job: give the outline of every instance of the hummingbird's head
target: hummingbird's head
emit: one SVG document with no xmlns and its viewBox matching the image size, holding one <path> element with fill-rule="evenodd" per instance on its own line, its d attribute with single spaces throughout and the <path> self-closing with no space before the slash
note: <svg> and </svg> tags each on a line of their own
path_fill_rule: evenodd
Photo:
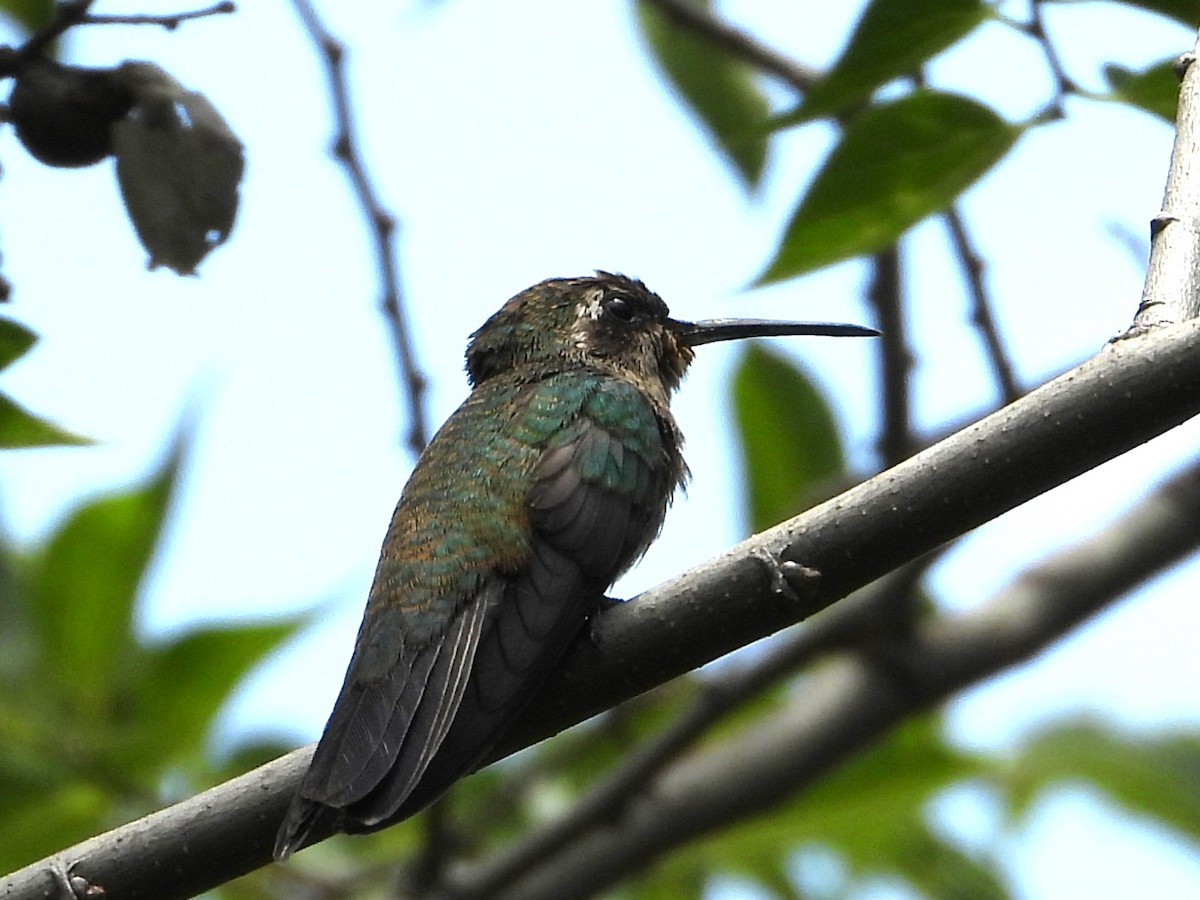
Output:
<svg viewBox="0 0 1200 900">
<path fill-rule="evenodd" d="M 688 322 L 670 318 L 667 304 L 639 280 L 598 270 L 595 276 L 546 280 L 514 296 L 472 335 L 467 352 L 467 372 L 473 387 L 497 375 L 519 367 L 553 370 L 575 365 L 601 369 L 634 381 L 641 389 L 665 403 L 670 392 L 678 386 L 694 356 L 693 348 L 701 344 L 757 336 L 815 334 L 842 336 L 874 335 L 875 331 L 855 325 L 739 319 L 723 319 Z"/>
<path fill-rule="evenodd" d="M 693 356 L 691 348 L 675 331 L 666 303 L 639 280 L 600 271 L 592 277 L 548 279 L 514 296 L 473 335 L 467 352 L 467 369 L 472 386 L 517 366 L 560 367 L 574 365 L 588 365 L 618 372 L 639 382 L 657 382 L 657 393 L 676 388 Z"/>
</svg>

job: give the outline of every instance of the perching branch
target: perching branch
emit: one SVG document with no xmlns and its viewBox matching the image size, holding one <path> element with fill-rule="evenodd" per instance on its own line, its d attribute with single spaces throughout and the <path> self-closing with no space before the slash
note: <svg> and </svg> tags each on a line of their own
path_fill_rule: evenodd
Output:
<svg viewBox="0 0 1200 900">
<path fill-rule="evenodd" d="M 455 900 L 480 900 L 499 896 L 516 882 L 595 829 L 621 819 L 626 808 L 634 802 L 654 779 L 730 712 L 827 653 L 860 642 L 865 635 L 896 627 L 893 614 L 904 606 L 903 596 L 910 596 L 926 567 L 908 565 L 814 617 L 810 624 L 772 647 L 764 657 L 739 667 L 725 667 L 718 678 L 704 680 L 700 695 L 665 729 L 628 754 L 561 817 L 530 830 L 508 848 L 486 859 L 456 868 L 442 887 L 424 895 Z"/>
<path fill-rule="evenodd" d="M 747 541 L 629 603 L 616 605 L 597 621 L 594 638 L 574 644 L 554 677 L 497 746 L 493 760 L 528 746 L 668 680 L 807 617 L 891 571 L 1012 508 L 1200 414 L 1200 321 L 1189 321 L 1108 345 L 1094 358 L 959 433 L 828 502 Z M 183 898 L 204 891 L 269 862 L 275 832 L 312 752 L 307 747 L 193 798 L 40 861 L 0 881 L 0 899 L 33 900 L 53 881 L 55 871 L 69 871 L 117 897 Z M 763 559 L 800 563 L 821 573 L 814 592 L 798 601 L 772 590 L 776 573 Z M 980 663 L 993 658 L 986 646 Z"/>
<path fill-rule="evenodd" d="M 340 162 L 352 184 L 355 195 L 373 233 L 382 294 L 381 307 L 391 333 L 396 354 L 402 390 L 408 400 L 409 426 L 406 444 L 415 457 L 425 447 L 429 434 L 423 402 L 427 382 L 416 361 L 402 299 L 394 244 L 398 225 L 396 219 L 382 205 L 368 175 L 358 144 L 345 69 L 345 47 L 326 29 L 309 0 L 293 0 L 294 7 L 324 62 L 333 107 L 336 131 L 333 143 L 333 155 Z"/>
<path fill-rule="evenodd" d="M 549 900 L 592 897 L 691 840 L 776 808 L 876 741 L 909 716 L 939 704 L 958 691 L 1035 655 L 1067 632 L 1200 546 L 1200 465 L 1193 463 L 1100 533 L 1031 568 L 988 603 L 970 613 L 931 621 L 894 644 L 886 665 L 879 665 L 868 652 L 846 652 L 814 673 L 785 709 L 758 721 L 751 730 L 671 766 L 650 788 L 637 792 L 619 819 L 606 819 L 561 855 L 531 868 L 526 879 L 491 895 L 511 900 Z"/>
</svg>

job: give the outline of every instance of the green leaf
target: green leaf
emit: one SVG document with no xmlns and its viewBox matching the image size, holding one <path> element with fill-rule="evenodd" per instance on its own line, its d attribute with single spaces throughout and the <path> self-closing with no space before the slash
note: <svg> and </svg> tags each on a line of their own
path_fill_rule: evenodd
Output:
<svg viewBox="0 0 1200 900">
<path fill-rule="evenodd" d="M 84 445 L 94 443 L 89 439 L 69 432 L 29 412 L 9 397 L 0 392 L 0 448 L 23 448 L 62 445 Z M 37 335 L 23 325 L 6 318 L 0 318 L 0 371 L 7 367 L 26 353 L 37 342 Z"/>
<path fill-rule="evenodd" d="M 70 432 L 29 412 L 9 397 L 0 392 L 0 448 L 25 448 L 70 445 L 88 445 L 94 442 L 90 439 Z"/>
<path fill-rule="evenodd" d="M 165 759 L 198 757 L 212 721 L 246 673 L 300 629 L 307 621 L 306 617 L 295 617 L 276 623 L 196 629 L 161 646 L 144 649 L 136 673 L 127 686 L 127 694 L 134 698 L 136 711 L 130 735 L 132 741 L 122 750 L 122 760 L 128 764 L 161 767 Z"/>
<path fill-rule="evenodd" d="M 764 169 L 767 152 L 769 103 L 755 83 L 753 68 L 688 28 L 677 24 L 654 5 L 640 1 L 637 12 L 641 28 L 652 54 L 680 96 L 694 111 L 718 149 L 732 164 L 746 186 L 756 186 Z M 708 7 L 708 0 L 699 4 Z"/>
<path fill-rule="evenodd" d="M 982 0 L 873 0 L 864 11 L 839 59 L 828 72 L 809 92 L 796 115 L 784 118 L 782 122 L 801 122 L 824 116 L 836 115 L 865 100 L 879 87 L 899 77 L 913 73 L 926 61 L 968 34 L 990 16 Z"/>
<path fill-rule="evenodd" d="M 1123 736 L 1105 725 L 1085 720 L 1054 726 L 1031 739 L 1006 769 L 1001 784 L 1008 788 L 1012 811 L 1021 813 L 1044 788 L 1065 782 L 1081 782 L 1094 786 L 1133 813 L 1147 816 L 1200 841 L 1200 735 L 1175 733 L 1160 737 Z"/>
<path fill-rule="evenodd" d="M 733 378 L 733 404 L 738 427 L 751 530 L 756 533 L 802 510 L 845 471 L 844 454 L 833 413 L 812 380 L 793 363 L 755 344 L 745 350 Z"/>
<path fill-rule="evenodd" d="M 0 4 L 0 15 L 18 24 L 26 34 L 31 34 L 50 22 L 54 14 L 54 0 L 3 0 Z"/>
<path fill-rule="evenodd" d="M 1180 83 L 1173 70 L 1174 58 L 1156 64 L 1138 72 L 1113 64 L 1104 66 L 1104 74 L 1115 99 L 1132 105 L 1172 123 L 1175 119 L 1180 87 Z"/>
<path fill-rule="evenodd" d="M 1200 11 L 1197 7 L 1195 0 L 1116 0 L 1124 5 L 1132 6 L 1173 19 L 1194 30 L 1200 22 Z M 1065 2 L 1077 2 L 1077 0 L 1065 0 Z"/>
<path fill-rule="evenodd" d="M 37 335 L 26 327 L 10 319 L 0 318 L 0 370 L 5 368 L 28 351 L 37 342 Z"/>
<path fill-rule="evenodd" d="M 854 120 L 819 171 L 791 221 L 771 263 L 757 281 L 759 285 L 793 277 L 851 257 L 881 250 L 926 216 L 943 209 L 1002 158 L 1024 129 L 1007 123 L 988 108 L 963 96 L 924 91 L 873 108 Z"/>
<path fill-rule="evenodd" d="M 137 651 L 133 631 L 133 614 L 135 599 L 157 543 L 180 466 L 184 443 L 182 438 L 176 442 L 160 470 L 145 484 L 126 492 L 90 502 L 73 513 L 29 563 L 28 584 L 31 600 L 31 618 L 37 645 L 42 651 L 41 676 L 56 686 L 75 714 L 92 723 L 109 720 L 121 670 L 135 659 Z"/>
<path fill-rule="evenodd" d="M 955 783 L 978 775 L 984 768 L 984 760 L 950 747 L 942 736 L 939 716 L 925 716 L 905 723 L 864 754 L 841 767 L 796 800 L 789 827 L 798 828 L 797 838 L 835 846 L 858 869 L 877 865 L 881 855 L 896 852 L 887 843 L 902 839 L 928 801 L 938 792 Z M 872 829 L 864 829 L 863 822 L 872 822 Z"/>
<path fill-rule="evenodd" d="M 111 799 L 101 790 L 82 781 L 74 780 L 22 803 L 6 804 L 0 812 L 0 832 L 5 838 L 0 844 L 0 871 L 9 872 L 35 861 L 50 853 L 94 835 L 105 825 L 105 816 L 111 809 Z"/>
</svg>

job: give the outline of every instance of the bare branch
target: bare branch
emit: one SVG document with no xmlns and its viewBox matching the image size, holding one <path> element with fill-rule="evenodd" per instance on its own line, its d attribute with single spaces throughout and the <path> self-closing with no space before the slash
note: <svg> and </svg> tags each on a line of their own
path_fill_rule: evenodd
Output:
<svg viewBox="0 0 1200 900">
<path fill-rule="evenodd" d="M 503 757 L 740 647 L 803 619 L 895 569 L 1033 497 L 1152 438 L 1200 412 L 1200 322 L 1192 321 L 1108 345 L 1094 358 L 946 440 L 836 498 L 743 543 L 632 602 L 613 606 L 596 623 L 593 638 L 577 640 L 548 684 L 501 741 L 488 762 Z M 54 867 L 67 869 L 118 896 L 188 897 L 269 862 L 273 837 L 312 751 L 303 749 L 173 807 L 90 840 L 0 880 L 0 898 L 28 900 L 40 897 Z M 772 591 L 772 572 L 761 562 L 764 553 L 818 570 L 821 579 L 811 595 L 798 602 Z M 995 658 L 986 646 L 980 664 Z M 955 665 L 972 665 L 969 656 Z"/>
<path fill-rule="evenodd" d="M 885 467 L 900 462 L 914 451 L 914 439 L 911 428 L 910 389 L 909 377 L 913 363 L 913 356 L 908 344 L 908 330 L 904 319 L 902 279 L 899 244 L 894 244 L 873 255 L 871 262 L 871 280 L 867 295 L 875 314 L 875 322 L 882 334 L 874 344 L 878 350 L 882 401 L 882 432 L 878 441 L 879 451 Z"/>
<path fill-rule="evenodd" d="M 620 821 L 607 820 L 557 859 L 545 861 L 502 895 L 509 900 L 547 900 L 591 897 L 676 848 L 704 834 L 769 811 L 823 777 L 912 714 L 939 703 L 962 688 L 1027 659 L 1089 617 L 1200 546 L 1200 467 L 1194 463 L 1100 533 L 1026 571 L 1014 584 L 972 614 L 938 619 L 917 630 L 882 667 L 865 652 L 848 653 L 814 674 L 786 710 L 758 721 L 750 731 L 674 765 L 648 790 L 639 791 Z"/>
<path fill-rule="evenodd" d="M 236 3 L 226 0 L 206 8 L 182 13 L 157 15 L 147 14 L 119 15 L 87 15 L 80 19 L 79 24 L 92 25 L 157 25 L 169 30 L 175 30 L 183 22 L 218 15 L 235 13 Z"/>
<path fill-rule="evenodd" d="M 293 5 L 324 62 L 334 111 L 335 133 L 332 153 L 344 168 L 373 234 L 382 292 L 381 307 L 392 334 L 399 370 L 402 391 L 408 399 L 409 427 L 406 443 L 413 455 L 419 454 L 429 439 L 423 400 L 427 382 L 416 362 L 401 293 L 394 245 L 398 222 L 383 206 L 370 180 L 357 142 L 356 131 L 345 71 L 346 48 L 326 29 L 309 0 L 293 0 Z"/>
<path fill-rule="evenodd" d="M 1041 48 L 1055 83 L 1055 96 L 1048 109 L 1048 113 L 1055 118 L 1062 118 L 1065 114 L 1064 102 L 1067 94 L 1079 92 L 1079 87 L 1067 73 L 1055 46 L 1045 27 L 1043 4 L 1043 0 L 1033 0 L 1031 7 L 1031 20 L 1023 27 L 1024 31 L 1036 40 Z"/>
<path fill-rule="evenodd" d="M 965 222 L 957 205 L 952 205 L 943 216 L 949 230 L 954 251 L 967 282 L 972 303 L 972 320 L 983 339 L 990 363 L 1004 402 L 1011 403 L 1024 393 L 1017 382 L 1011 362 L 1000 336 L 992 311 L 992 305 L 984 280 L 984 264 L 967 231 Z"/>
<path fill-rule="evenodd" d="M 1158 325 L 1191 319 L 1200 313 L 1200 167 L 1195 149 L 1200 145 L 1200 66 L 1196 65 L 1194 51 L 1180 60 L 1185 65 L 1178 105 L 1175 140 L 1162 208 L 1151 222 L 1151 251 L 1145 287 L 1136 318 L 1128 334 L 1135 334 Z M 1200 39 L 1195 50 L 1200 53 Z"/>
</svg>

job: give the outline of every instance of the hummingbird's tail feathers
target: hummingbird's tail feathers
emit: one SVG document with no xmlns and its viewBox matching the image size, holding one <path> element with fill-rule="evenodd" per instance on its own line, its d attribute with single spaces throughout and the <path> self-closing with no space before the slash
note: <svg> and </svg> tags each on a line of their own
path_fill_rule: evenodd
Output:
<svg viewBox="0 0 1200 900">
<path fill-rule="evenodd" d="M 503 734 L 513 719 L 526 707 L 597 603 L 596 592 L 588 587 L 576 563 L 544 542 L 535 541 L 531 558 L 523 574 L 506 585 L 502 601 L 493 608 L 474 658 L 474 666 L 456 715 L 440 747 L 409 796 L 382 827 L 407 818 L 437 799 L 455 782 L 476 769 Z M 352 820 L 345 823 L 347 832 L 370 830 L 358 828 Z"/>
<path fill-rule="evenodd" d="M 337 818 L 337 814 L 329 808 L 308 799 L 298 792 L 294 797 L 278 833 L 272 856 L 277 861 L 283 862 L 295 852 L 307 846 L 311 835 L 321 821 L 327 819 L 332 820 Z"/>
<path fill-rule="evenodd" d="M 446 735 L 458 709 L 472 665 L 489 603 L 500 595 L 504 583 L 497 579 L 493 590 L 484 589 L 452 619 L 446 635 L 415 648 L 410 634 L 406 643 L 400 621 L 404 614 L 391 604 L 370 607 L 341 692 L 298 793 L 279 833 L 276 851 L 281 859 L 298 847 L 324 810 L 332 812 L 345 824 L 357 823 L 369 830 L 394 814 L 421 778 Z M 394 655 L 397 645 L 403 648 L 398 658 Z"/>
<path fill-rule="evenodd" d="M 329 807 L 343 808 L 367 795 L 387 776 L 405 738 L 438 655 L 436 645 L 416 649 L 404 643 L 398 626 L 399 612 L 385 606 L 368 610 L 346 677 L 300 790 L 306 798 Z M 393 654 L 389 660 L 382 659 L 390 639 Z"/>
<path fill-rule="evenodd" d="M 432 650 L 436 657 L 420 702 L 408 723 L 405 739 L 385 776 L 369 794 L 351 807 L 350 816 L 369 828 L 391 818 L 408 797 L 427 769 L 431 760 L 441 745 L 458 711 L 473 664 L 489 605 L 500 596 L 504 583 L 496 578 L 491 586 L 484 588 L 452 621 L 444 637 Z"/>
</svg>

